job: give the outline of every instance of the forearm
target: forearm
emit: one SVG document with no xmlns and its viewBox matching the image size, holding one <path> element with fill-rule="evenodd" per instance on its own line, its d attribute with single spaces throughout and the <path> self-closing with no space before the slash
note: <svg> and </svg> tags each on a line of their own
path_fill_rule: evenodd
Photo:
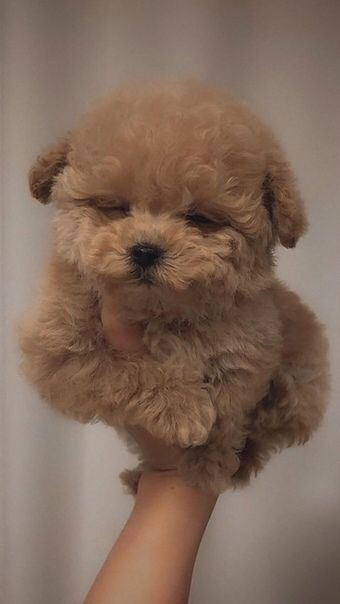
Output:
<svg viewBox="0 0 340 604">
<path fill-rule="evenodd" d="M 200 542 L 216 500 L 215 496 L 203 493 L 186 485 L 181 478 L 170 472 L 151 472 L 142 476 L 134 509 L 126 525 L 108 557 L 86 599 L 84 604 L 160 604 L 187 604 L 193 567 Z"/>
</svg>

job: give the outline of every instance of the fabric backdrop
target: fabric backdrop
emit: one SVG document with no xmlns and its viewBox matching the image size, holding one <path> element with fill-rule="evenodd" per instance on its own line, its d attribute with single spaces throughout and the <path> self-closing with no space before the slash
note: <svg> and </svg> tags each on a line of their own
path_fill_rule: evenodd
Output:
<svg viewBox="0 0 340 604">
<path fill-rule="evenodd" d="M 311 225 L 309 233 L 295 251 L 280 251 L 280 275 L 309 302 L 327 325 L 332 347 L 333 387 L 332 403 L 321 430 L 306 447 L 288 450 L 275 458 L 250 488 L 221 497 L 205 537 L 195 571 L 191 601 L 195 604 L 331 604 L 339 602 L 340 524 L 339 380 L 340 210 L 339 200 L 340 4 L 335 0 L 230 1 L 222 0 L 140 0 L 82 1 L 6 0 L 2 2 L 1 36 L 2 110 L 1 116 L 2 168 L 1 194 L 2 292 L 1 426 L 2 476 L 1 501 L 2 587 L 4 604 L 77 604 L 81 601 L 133 504 L 121 491 L 117 473 L 133 462 L 113 431 L 101 425 L 85 427 L 56 415 L 42 403 L 18 375 L 18 357 L 13 330 L 14 322 L 33 297 L 49 238 L 49 221 L 53 211 L 30 200 L 26 174 L 36 154 L 65 131 L 93 98 L 129 78 L 160 78 L 194 76 L 228 87 L 237 97 L 250 103 L 277 131 L 294 166 L 307 204 Z"/>
</svg>

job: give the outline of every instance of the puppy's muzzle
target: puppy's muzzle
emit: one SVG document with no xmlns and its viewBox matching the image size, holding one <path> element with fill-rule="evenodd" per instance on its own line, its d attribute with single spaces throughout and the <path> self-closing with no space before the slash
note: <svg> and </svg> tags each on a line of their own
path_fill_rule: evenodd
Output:
<svg viewBox="0 0 340 604">
<path fill-rule="evenodd" d="M 130 250 L 130 257 L 133 264 L 136 268 L 143 271 L 147 269 L 151 268 L 158 264 L 165 251 L 159 246 L 145 242 L 134 245 Z"/>
</svg>

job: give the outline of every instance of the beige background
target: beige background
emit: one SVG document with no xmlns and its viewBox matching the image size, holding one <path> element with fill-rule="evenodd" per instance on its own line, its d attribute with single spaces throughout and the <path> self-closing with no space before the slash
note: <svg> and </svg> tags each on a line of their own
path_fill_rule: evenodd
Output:
<svg viewBox="0 0 340 604">
<path fill-rule="evenodd" d="M 52 210 L 30 202 L 26 181 L 26 173 L 36 153 L 64 132 L 92 98 L 129 77 L 197 76 L 228 87 L 236 96 L 248 102 L 275 127 L 296 170 L 307 204 L 312 228 L 296 251 L 280 251 L 280 273 L 313 307 L 327 325 L 332 347 L 333 400 L 323 427 L 307 447 L 290 450 L 275 458 L 251 488 L 221 497 L 201 550 L 193 583 L 192 604 L 334 604 L 340 600 L 340 515 L 339 384 L 340 206 L 340 118 L 340 4 L 335 0 L 270 1 L 176 0 L 75 1 L 7 0 L 2 5 L 2 195 L 1 218 L 2 252 L 2 326 L 4 334 L 4 356 L 0 365 L 2 397 L 2 514 L 0 541 L 3 546 L 3 603 L 8 604 L 79 604 L 129 511 L 132 502 L 122 494 L 117 475 L 131 460 L 113 431 L 102 426 L 84 427 L 54 415 L 21 380 L 17 372 L 18 359 L 13 340 L 12 322 L 32 298 L 49 237 L 48 225 Z"/>
</svg>

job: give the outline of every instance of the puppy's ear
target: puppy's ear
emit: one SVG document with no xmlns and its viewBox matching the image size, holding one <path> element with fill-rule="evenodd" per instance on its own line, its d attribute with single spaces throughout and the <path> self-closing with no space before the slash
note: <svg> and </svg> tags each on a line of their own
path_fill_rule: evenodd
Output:
<svg viewBox="0 0 340 604">
<path fill-rule="evenodd" d="M 62 139 L 55 145 L 42 154 L 38 156 L 29 173 L 29 184 L 31 193 L 33 197 L 45 205 L 50 201 L 50 197 L 52 186 L 57 175 L 63 170 L 67 163 L 67 156 L 69 149 L 68 139 Z"/>
<path fill-rule="evenodd" d="M 294 177 L 292 173 L 289 165 L 285 160 L 281 159 L 271 161 L 262 186 L 263 192 L 263 201 L 272 222 L 275 231 L 282 245 L 288 248 L 294 248 L 298 240 L 304 233 L 307 227 L 307 221 L 303 202 L 296 186 Z"/>
</svg>

